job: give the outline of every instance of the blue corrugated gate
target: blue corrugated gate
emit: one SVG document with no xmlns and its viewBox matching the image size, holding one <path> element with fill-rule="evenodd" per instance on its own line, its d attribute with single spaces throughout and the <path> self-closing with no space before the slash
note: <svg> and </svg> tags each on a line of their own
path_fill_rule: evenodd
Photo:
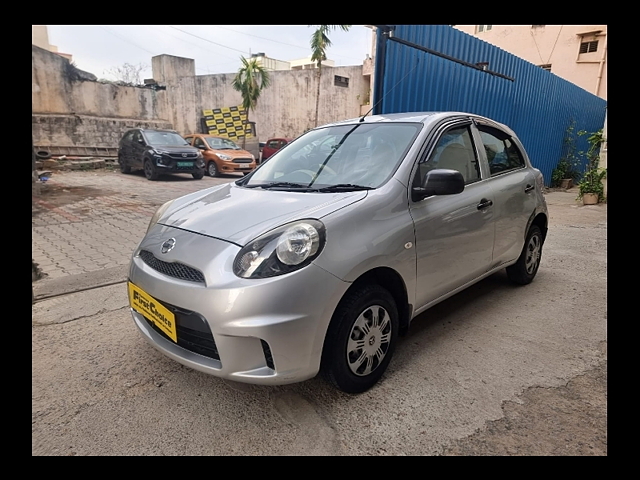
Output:
<svg viewBox="0 0 640 480">
<path fill-rule="evenodd" d="M 462 111 L 485 116 L 510 126 L 522 141 L 535 167 L 540 168 L 549 186 L 552 172 L 562 155 L 567 128 L 574 120 L 576 130 L 597 131 L 603 127 L 606 110 L 606 101 L 563 79 L 501 49 L 446 25 L 397 25 L 393 26 L 378 26 L 374 90 L 374 113 L 389 113 L 427 111 Z M 582 138 L 578 140 L 578 150 L 586 150 L 586 140 Z"/>
</svg>

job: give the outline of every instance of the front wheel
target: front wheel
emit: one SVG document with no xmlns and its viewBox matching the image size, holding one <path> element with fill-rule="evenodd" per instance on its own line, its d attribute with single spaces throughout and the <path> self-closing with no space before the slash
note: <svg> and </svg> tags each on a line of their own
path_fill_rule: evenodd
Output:
<svg viewBox="0 0 640 480">
<path fill-rule="evenodd" d="M 204 171 L 200 171 L 192 173 L 193 178 L 198 180 L 203 178 L 204 176 Z"/>
<path fill-rule="evenodd" d="M 207 171 L 210 177 L 217 177 L 218 175 L 218 171 L 216 163 L 214 161 L 210 161 L 207 166 Z"/>
<path fill-rule="evenodd" d="M 144 171 L 145 175 L 148 180 L 157 180 L 159 175 L 157 172 L 155 167 L 151 161 L 152 160 L 146 159 L 144 162 Z"/>
<path fill-rule="evenodd" d="M 391 359 L 399 330 L 399 319 L 397 307 L 393 297 L 387 290 L 377 285 L 366 285 L 352 291 L 342 300 L 335 313 L 328 331 L 323 352 L 323 370 L 328 379 L 339 389 L 348 393 L 360 393 L 369 389 L 381 378 Z"/>
<path fill-rule="evenodd" d="M 510 281 L 516 284 L 525 285 L 532 282 L 539 268 L 542 250 L 543 240 L 541 229 L 536 225 L 532 225 L 530 228 L 526 238 L 524 247 L 521 254 L 516 263 L 506 268 L 507 275 Z"/>
</svg>

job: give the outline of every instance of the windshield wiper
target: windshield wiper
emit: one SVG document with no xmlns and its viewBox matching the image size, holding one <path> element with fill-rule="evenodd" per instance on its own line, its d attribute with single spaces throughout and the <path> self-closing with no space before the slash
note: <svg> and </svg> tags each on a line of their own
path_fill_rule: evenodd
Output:
<svg viewBox="0 0 640 480">
<path fill-rule="evenodd" d="M 322 192 L 347 191 L 364 190 L 369 190 L 374 189 L 374 187 L 361 185 L 351 184 L 346 183 L 344 184 L 340 184 L 332 185 L 324 187 L 317 188 L 317 191 Z"/>
<path fill-rule="evenodd" d="M 316 189 L 311 189 L 306 185 L 297 183 L 287 182 L 272 182 L 270 183 L 259 184 L 249 185 L 245 185 L 248 187 L 260 187 L 264 189 L 279 188 L 294 189 L 298 190 L 299 189 L 307 191 Z"/>
</svg>

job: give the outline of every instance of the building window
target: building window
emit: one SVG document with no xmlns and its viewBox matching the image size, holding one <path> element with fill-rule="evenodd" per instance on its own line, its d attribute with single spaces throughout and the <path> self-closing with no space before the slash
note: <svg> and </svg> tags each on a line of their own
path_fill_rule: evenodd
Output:
<svg viewBox="0 0 640 480">
<path fill-rule="evenodd" d="M 595 41 L 581 42 L 580 47 L 579 53 L 582 54 L 587 53 L 596 52 L 598 47 L 598 42 L 596 39 Z"/>
<path fill-rule="evenodd" d="M 349 78 L 335 75 L 334 78 L 334 84 L 335 86 L 348 87 L 349 85 Z"/>
<path fill-rule="evenodd" d="M 551 64 L 543 64 L 538 66 L 544 70 L 551 72 Z"/>
<path fill-rule="evenodd" d="M 492 29 L 492 25 L 477 25 L 476 27 L 477 33 L 483 32 L 484 31 L 488 31 Z"/>
</svg>

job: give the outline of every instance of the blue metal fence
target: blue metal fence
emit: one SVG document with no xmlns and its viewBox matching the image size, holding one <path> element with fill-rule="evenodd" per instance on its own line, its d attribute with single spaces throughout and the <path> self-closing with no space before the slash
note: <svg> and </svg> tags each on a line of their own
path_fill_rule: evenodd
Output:
<svg viewBox="0 0 640 480">
<path fill-rule="evenodd" d="M 568 126 L 575 120 L 575 130 L 597 131 L 603 127 L 606 110 L 606 101 L 563 79 L 501 49 L 447 25 L 391 25 L 392 34 L 388 36 L 380 33 L 385 29 L 378 30 L 375 72 L 374 113 L 389 113 L 427 111 L 462 111 L 485 116 L 507 125 L 513 129 L 522 141 L 534 165 L 543 172 L 546 185 L 550 184 L 552 171 L 564 153 L 564 141 Z M 577 150 L 587 150 L 586 138 L 577 138 Z M 415 47 L 427 48 L 428 52 Z M 489 63 L 482 69 L 482 63 Z"/>
</svg>

